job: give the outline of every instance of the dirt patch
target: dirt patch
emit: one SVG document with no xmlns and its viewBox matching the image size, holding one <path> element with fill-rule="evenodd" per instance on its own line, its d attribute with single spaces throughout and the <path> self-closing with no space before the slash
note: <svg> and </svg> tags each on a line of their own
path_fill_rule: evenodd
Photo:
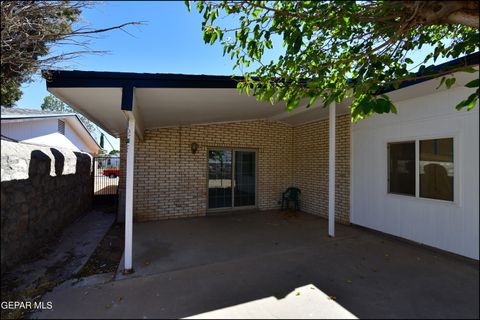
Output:
<svg viewBox="0 0 480 320">
<path fill-rule="evenodd" d="M 3 301 L 34 302 L 39 302 L 44 294 L 51 290 L 65 280 L 59 276 L 58 271 L 62 269 L 63 264 L 68 262 L 67 261 L 63 261 L 47 269 L 46 273 L 41 277 L 37 279 L 28 287 L 21 289 L 17 289 L 17 283 L 15 280 L 7 281 L 2 281 L 1 294 L 1 300 Z M 27 317 L 25 315 L 35 310 L 25 309 L 15 309 L 11 310 L 2 308 L 1 313 L 1 319 L 21 319 Z"/>
<path fill-rule="evenodd" d="M 113 224 L 110 229 L 99 244 L 90 258 L 82 268 L 74 277 L 78 278 L 85 277 L 97 274 L 114 272 L 116 271 L 122 256 L 124 248 L 124 226 L 121 224 Z"/>
</svg>

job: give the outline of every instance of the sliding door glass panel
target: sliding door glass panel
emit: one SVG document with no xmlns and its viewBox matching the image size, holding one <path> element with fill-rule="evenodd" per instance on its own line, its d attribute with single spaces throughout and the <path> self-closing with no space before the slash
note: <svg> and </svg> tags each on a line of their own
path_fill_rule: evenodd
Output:
<svg viewBox="0 0 480 320">
<path fill-rule="evenodd" d="M 217 208 L 232 207 L 232 150 L 210 150 L 208 153 L 208 199 L 209 208 Z"/>
<path fill-rule="evenodd" d="M 415 142 L 410 142 L 392 143 L 388 144 L 389 154 L 389 166 L 388 170 L 389 178 L 389 182 L 388 189 L 389 193 L 409 195 L 415 196 Z"/>
<path fill-rule="evenodd" d="M 256 183 L 255 182 L 255 170 L 256 166 L 255 159 L 255 152 L 249 151 L 235 151 L 234 182 L 234 207 L 247 206 L 254 206 L 255 204 Z"/>
<path fill-rule="evenodd" d="M 453 138 L 446 138 L 444 139 L 440 139 L 424 140 L 420 141 L 420 197 L 453 201 L 454 177 L 453 141 Z"/>
</svg>

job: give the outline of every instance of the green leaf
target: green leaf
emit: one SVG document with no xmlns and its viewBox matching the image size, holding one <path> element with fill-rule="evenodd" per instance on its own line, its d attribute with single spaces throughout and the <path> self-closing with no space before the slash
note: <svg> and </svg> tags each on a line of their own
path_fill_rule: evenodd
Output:
<svg viewBox="0 0 480 320">
<path fill-rule="evenodd" d="M 456 81 L 456 78 L 449 78 L 445 80 L 445 82 L 447 89 L 450 89 Z"/>
<path fill-rule="evenodd" d="M 300 97 L 298 96 L 294 96 L 290 98 L 286 101 L 286 106 L 288 111 L 290 111 L 294 109 L 298 104 L 300 100 Z"/>
<path fill-rule="evenodd" d="M 303 43 L 302 38 L 303 37 L 299 34 L 298 34 L 293 46 L 293 50 L 292 48 L 294 54 L 298 53 Z"/>
<path fill-rule="evenodd" d="M 434 51 L 434 56 L 433 54 L 434 60 L 435 63 L 437 59 L 440 54 L 443 50 L 443 48 L 441 47 L 436 47 Z"/>
<path fill-rule="evenodd" d="M 391 103 L 387 100 L 383 98 L 380 98 L 372 101 L 375 112 L 380 113 L 388 113 L 390 110 L 390 105 Z"/>
<path fill-rule="evenodd" d="M 446 79 L 446 77 L 442 77 L 441 81 L 437 88 L 435 89 L 437 90 L 442 86 Z"/>
<path fill-rule="evenodd" d="M 390 111 L 395 114 L 398 114 L 397 110 L 394 104 L 392 102 L 390 105 Z"/>
<path fill-rule="evenodd" d="M 469 111 L 475 107 L 476 103 L 478 100 L 478 94 L 476 99 L 471 101 L 466 105 L 467 109 L 467 111 Z"/>
<path fill-rule="evenodd" d="M 474 79 L 476 80 L 473 80 L 469 82 L 465 85 L 465 87 L 472 88 L 480 87 L 479 86 L 479 79 Z"/>
<path fill-rule="evenodd" d="M 241 94 L 242 92 L 243 94 L 243 92 L 245 88 L 245 83 L 243 82 L 238 82 L 237 84 L 237 88 Z"/>
<path fill-rule="evenodd" d="M 435 90 L 438 90 L 440 88 L 447 78 L 448 77 L 442 77 L 442 80 L 441 80 L 439 85 L 438 86 Z"/>
<path fill-rule="evenodd" d="M 473 67 L 468 67 L 463 69 L 462 68 L 461 72 L 473 73 L 477 73 L 479 71 L 477 70 Z"/>
<path fill-rule="evenodd" d="M 264 93 L 263 98 L 262 100 L 266 101 L 271 99 L 272 97 L 275 93 L 276 92 L 274 88 L 271 88 L 269 89 Z"/>
<path fill-rule="evenodd" d="M 409 58 L 406 58 L 405 61 L 407 64 L 413 64 L 413 60 Z"/>
<path fill-rule="evenodd" d="M 209 42 L 210 44 L 214 44 L 217 38 L 217 34 L 216 32 L 212 32 L 210 37 Z"/>
<path fill-rule="evenodd" d="M 248 96 L 250 96 L 250 89 L 251 89 L 249 84 L 246 84 L 245 87 L 245 91 Z"/>
<path fill-rule="evenodd" d="M 478 89 L 477 92 L 472 94 L 466 99 L 462 101 L 456 106 L 456 110 L 460 110 L 464 108 L 465 107 L 467 107 L 467 111 L 469 111 L 474 108 L 475 105 L 478 100 L 479 96 Z"/>
<path fill-rule="evenodd" d="M 460 111 L 465 105 L 466 100 L 464 100 L 462 101 L 455 106 L 457 107 L 455 107 L 457 111 Z"/>
<path fill-rule="evenodd" d="M 319 95 L 315 95 L 311 96 L 311 97 L 306 107 L 308 108 L 312 105 L 314 104 L 317 99 Z"/>
</svg>

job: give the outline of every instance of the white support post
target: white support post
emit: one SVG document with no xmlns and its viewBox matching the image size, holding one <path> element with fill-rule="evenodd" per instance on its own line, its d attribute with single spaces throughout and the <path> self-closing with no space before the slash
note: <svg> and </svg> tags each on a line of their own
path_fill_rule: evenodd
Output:
<svg viewBox="0 0 480 320">
<path fill-rule="evenodd" d="M 126 191 L 125 214 L 125 244 L 124 267 L 124 272 L 128 273 L 133 271 L 132 266 L 132 252 L 133 230 L 133 188 L 134 166 L 134 154 L 135 132 L 135 119 L 132 113 L 129 113 L 127 140 L 127 150 L 126 173 Z"/>
<path fill-rule="evenodd" d="M 336 141 L 335 137 L 336 119 L 336 104 L 337 103 L 333 102 L 329 107 L 329 190 L 328 213 L 328 233 L 330 237 L 334 237 L 335 233 L 335 161 Z"/>
</svg>

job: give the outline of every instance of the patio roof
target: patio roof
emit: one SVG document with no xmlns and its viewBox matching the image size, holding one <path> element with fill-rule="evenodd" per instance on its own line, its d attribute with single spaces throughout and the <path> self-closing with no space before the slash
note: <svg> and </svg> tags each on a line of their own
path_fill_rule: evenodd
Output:
<svg viewBox="0 0 480 320">
<path fill-rule="evenodd" d="M 118 138 L 127 128 L 127 117 L 124 112 L 133 110 L 139 128 L 137 134 L 141 136 L 144 129 L 162 127 L 186 126 L 190 125 L 252 120 L 265 120 L 280 121 L 294 126 L 328 117 L 328 109 L 322 108 L 323 104 L 320 100 L 308 109 L 301 106 L 307 104 L 307 100 L 302 101 L 299 107 L 290 112 L 286 110 L 284 102 L 273 105 L 269 103 L 257 101 L 255 97 L 239 94 L 236 85 L 244 78 L 219 75 L 203 75 L 156 73 L 103 72 L 93 71 L 67 71 L 49 70 L 44 72 L 47 79 L 47 89 L 62 100 L 97 124 L 110 134 Z M 436 80 L 427 77 L 402 83 L 399 90 L 388 88 L 382 91 L 397 101 L 434 92 L 438 85 Z M 427 68 L 419 74 L 423 76 L 431 70 L 446 70 L 463 65 L 478 65 L 479 52 L 449 62 Z M 349 114 L 349 101 L 344 101 L 336 107 L 336 114 Z"/>
<path fill-rule="evenodd" d="M 86 116 L 109 133 L 116 137 L 125 132 L 127 125 L 126 118 L 122 111 L 134 111 L 136 120 L 141 121 L 144 129 L 159 127 L 167 127 L 251 120 L 264 120 L 281 121 L 291 125 L 297 125 L 328 117 L 328 110 L 322 107 L 322 103 L 318 102 L 309 108 L 297 108 L 291 112 L 287 111 L 283 102 L 275 105 L 257 101 L 255 97 L 239 94 L 236 85 L 240 79 L 227 76 L 190 75 L 178 74 L 156 74 L 132 73 L 76 71 L 51 71 L 47 86 L 49 91 Z M 349 112 L 348 104 L 344 102 L 336 112 L 344 114 Z"/>
</svg>

